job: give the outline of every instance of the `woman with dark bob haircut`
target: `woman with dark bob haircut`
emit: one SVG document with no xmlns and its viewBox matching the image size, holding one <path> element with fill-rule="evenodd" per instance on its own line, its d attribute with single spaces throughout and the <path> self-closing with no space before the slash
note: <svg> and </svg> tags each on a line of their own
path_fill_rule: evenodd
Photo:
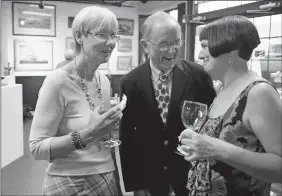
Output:
<svg viewBox="0 0 282 196">
<path fill-rule="evenodd" d="M 282 162 L 281 155 L 282 144 L 281 127 L 281 104 L 279 96 L 276 90 L 271 83 L 252 72 L 248 70 L 247 62 L 250 58 L 254 49 L 260 44 L 259 36 L 256 27 L 245 16 L 228 16 L 212 22 L 205 26 L 201 32 L 200 37 L 202 44 L 202 56 L 209 60 L 204 70 L 210 73 L 214 80 L 220 80 L 223 84 L 222 89 L 210 107 L 205 122 L 199 130 L 196 131 L 189 129 L 184 130 L 180 135 L 181 147 L 183 151 L 187 152 L 186 160 L 191 162 L 192 166 L 188 175 L 188 187 L 190 196 L 208 196 L 212 195 L 221 196 L 263 196 L 270 195 L 270 183 L 281 183 Z"/>
</svg>

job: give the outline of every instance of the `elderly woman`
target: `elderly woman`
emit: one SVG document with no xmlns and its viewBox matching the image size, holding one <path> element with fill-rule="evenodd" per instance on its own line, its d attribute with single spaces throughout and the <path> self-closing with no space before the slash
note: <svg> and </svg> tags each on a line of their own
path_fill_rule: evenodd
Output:
<svg viewBox="0 0 282 196">
<path fill-rule="evenodd" d="M 262 78 L 256 74 L 248 70 L 247 64 L 253 51 L 260 43 L 259 36 L 256 28 L 246 17 L 240 16 L 229 16 L 217 20 L 205 26 L 201 32 L 200 37 L 205 37 L 207 40 L 202 40 L 203 48 L 209 63 L 205 69 L 210 73 L 213 79 L 220 80 L 223 84 L 223 88 L 210 107 L 205 121 L 203 125 L 197 133 L 189 129 L 184 130 L 180 136 L 181 148 L 187 153 L 185 159 L 192 162 L 192 167 L 189 172 L 188 177 L 188 183 L 187 187 L 190 191 L 189 196 L 207 196 L 211 195 L 224 196 L 265 196 L 270 194 L 270 182 L 282 182 L 281 177 L 282 154 L 281 149 L 281 105 L 278 93 L 271 83 Z"/>
<path fill-rule="evenodd" d="M 118 39 L 117 33 L 118 27 L 118 23 L 114 14 L 107 8 L 92 6 L 82 9 L 74 19 L 72 28 L 75 45 L 76 55 L 73 61 L 61 68 L 56 70 L 48 75 L 43 83 L 36 107 L 30 135 L 30 149 L 31 153 L 36 160 L 45 160 L 49 161 L 46 175 L 43 186 L 43 195 L 117 195 L 117 191 L 116 182 L 114 176 L 114 164 L 111 156 L 110 149 L 105 147 L 101 142 L 104 136 L 111 132 L 119 122 L 122 115 L 121 108 L 117 106 L 110 109 L 110 83 L 106 76 L 96 70 L 99 65 L 108 61 Z M 109 109 L 108 111 L 101 114 L 100 109 L 104 110 Z"/>
</svg>

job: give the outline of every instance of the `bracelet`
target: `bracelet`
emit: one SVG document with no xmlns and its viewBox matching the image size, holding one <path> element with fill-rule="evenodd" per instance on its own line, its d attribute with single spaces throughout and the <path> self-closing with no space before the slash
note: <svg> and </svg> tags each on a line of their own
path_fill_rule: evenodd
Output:
<svg viewBox="0 0 282 196">
<path fill-rule="evenodd" d="M 86 148 L 86 146 L 82 141 L 80 137 L 79 131 L 75 131 L 77 132 L 72 132 L 71 135 L 71 141 L 73 146 L 76 150 Z"/>
</svg>

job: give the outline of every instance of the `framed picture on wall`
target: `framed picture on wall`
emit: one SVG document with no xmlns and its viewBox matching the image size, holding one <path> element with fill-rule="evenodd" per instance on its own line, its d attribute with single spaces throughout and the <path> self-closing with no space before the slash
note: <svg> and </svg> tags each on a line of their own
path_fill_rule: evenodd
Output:
<svg viewBox="0 0 282 196">
<path fill-rule="evenodd" d="M 14 59 L 15 71 L 49 71 L 53 70 L 53 41 L 41 40 L 14 40 Z"/>
<path fill-rule="evenodd" d="M 118 43 L 118 52 L 131 52 L 132 50 L 132 39 L 124 38 L 120 38 L 119 42 Z"/>
<path fill-rule="evenodd" d="M 117 70 L 129 70 L 130 66 L 131 68 L 132 57 L 130 56 L 118 56 L 117 61 Z"/>
<path fill-rule="evenodd" d="M 68 28 L 72 28 L 72 24 L 75 17 L 68 17 Z"/>
<path fill-rule="evenodd" d="M 128 19 L 118 18 L 119 27 L 118 32 L 118 34 L 123 35 L 133 35 L 134 25 L 134 20 Z"/>
<path fill-rule="evenodd" d="M 66 37 L 65 40 L 65 51 L 69 49 L 73 49 L 71 50 L 75 51 L 75 43 L 72 37 Z"/>
<path fill-rule="evenodd" d="M 38 4 L 28 3 L 26 3 L 12 2 L 12 21 L 13 35 L 17 35 L 40 36 L 50 36 L 55 37 L 56 35 L 56 9 L 55 5 L 50 5 L 44 4 L 44 8 L 40 9 Z"/>
</svg>

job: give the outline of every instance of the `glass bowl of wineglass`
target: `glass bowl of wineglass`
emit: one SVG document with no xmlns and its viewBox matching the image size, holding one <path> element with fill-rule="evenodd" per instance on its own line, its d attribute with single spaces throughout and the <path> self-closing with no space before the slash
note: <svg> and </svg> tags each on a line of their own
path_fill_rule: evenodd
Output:
<svg viewBox="0 0 282 196">
<path fill-rule="evenodd" d="M 100 141 L 100 145 L 108 148 L 112 148 L 120 145 L 121 143 L 121 141 L 115 138 L 119 137 L 118 136 L 118 132 L 117 130 L 113 130 L 113 131 L 105 135 Z M 103 102 L 102 109 L 100 110 L 100 114 L 105 112 L 109 110 L 111 107 L 115 107 L 118 103 L 118 101 L 117 99 L 115 103 L 115 101 L 111 99 L 111 101 L 109 102 Z"/>
<path fill-rule="evenodd" d="M 207 112 L 207 105 L 202 103 L 190 101 L 185 100 L 182 107 L 181 113 L 181 117 L 183 124 L 186 128 L 192 129 L 194 131 L 198 131 L 196 130 L 200 129 L 206 118 Z M 187 152 L 184 151 L 178 146 L 176 151 L 175 152 L 180 155 L 183 156 L 188 155 Z"/>
</svg>

